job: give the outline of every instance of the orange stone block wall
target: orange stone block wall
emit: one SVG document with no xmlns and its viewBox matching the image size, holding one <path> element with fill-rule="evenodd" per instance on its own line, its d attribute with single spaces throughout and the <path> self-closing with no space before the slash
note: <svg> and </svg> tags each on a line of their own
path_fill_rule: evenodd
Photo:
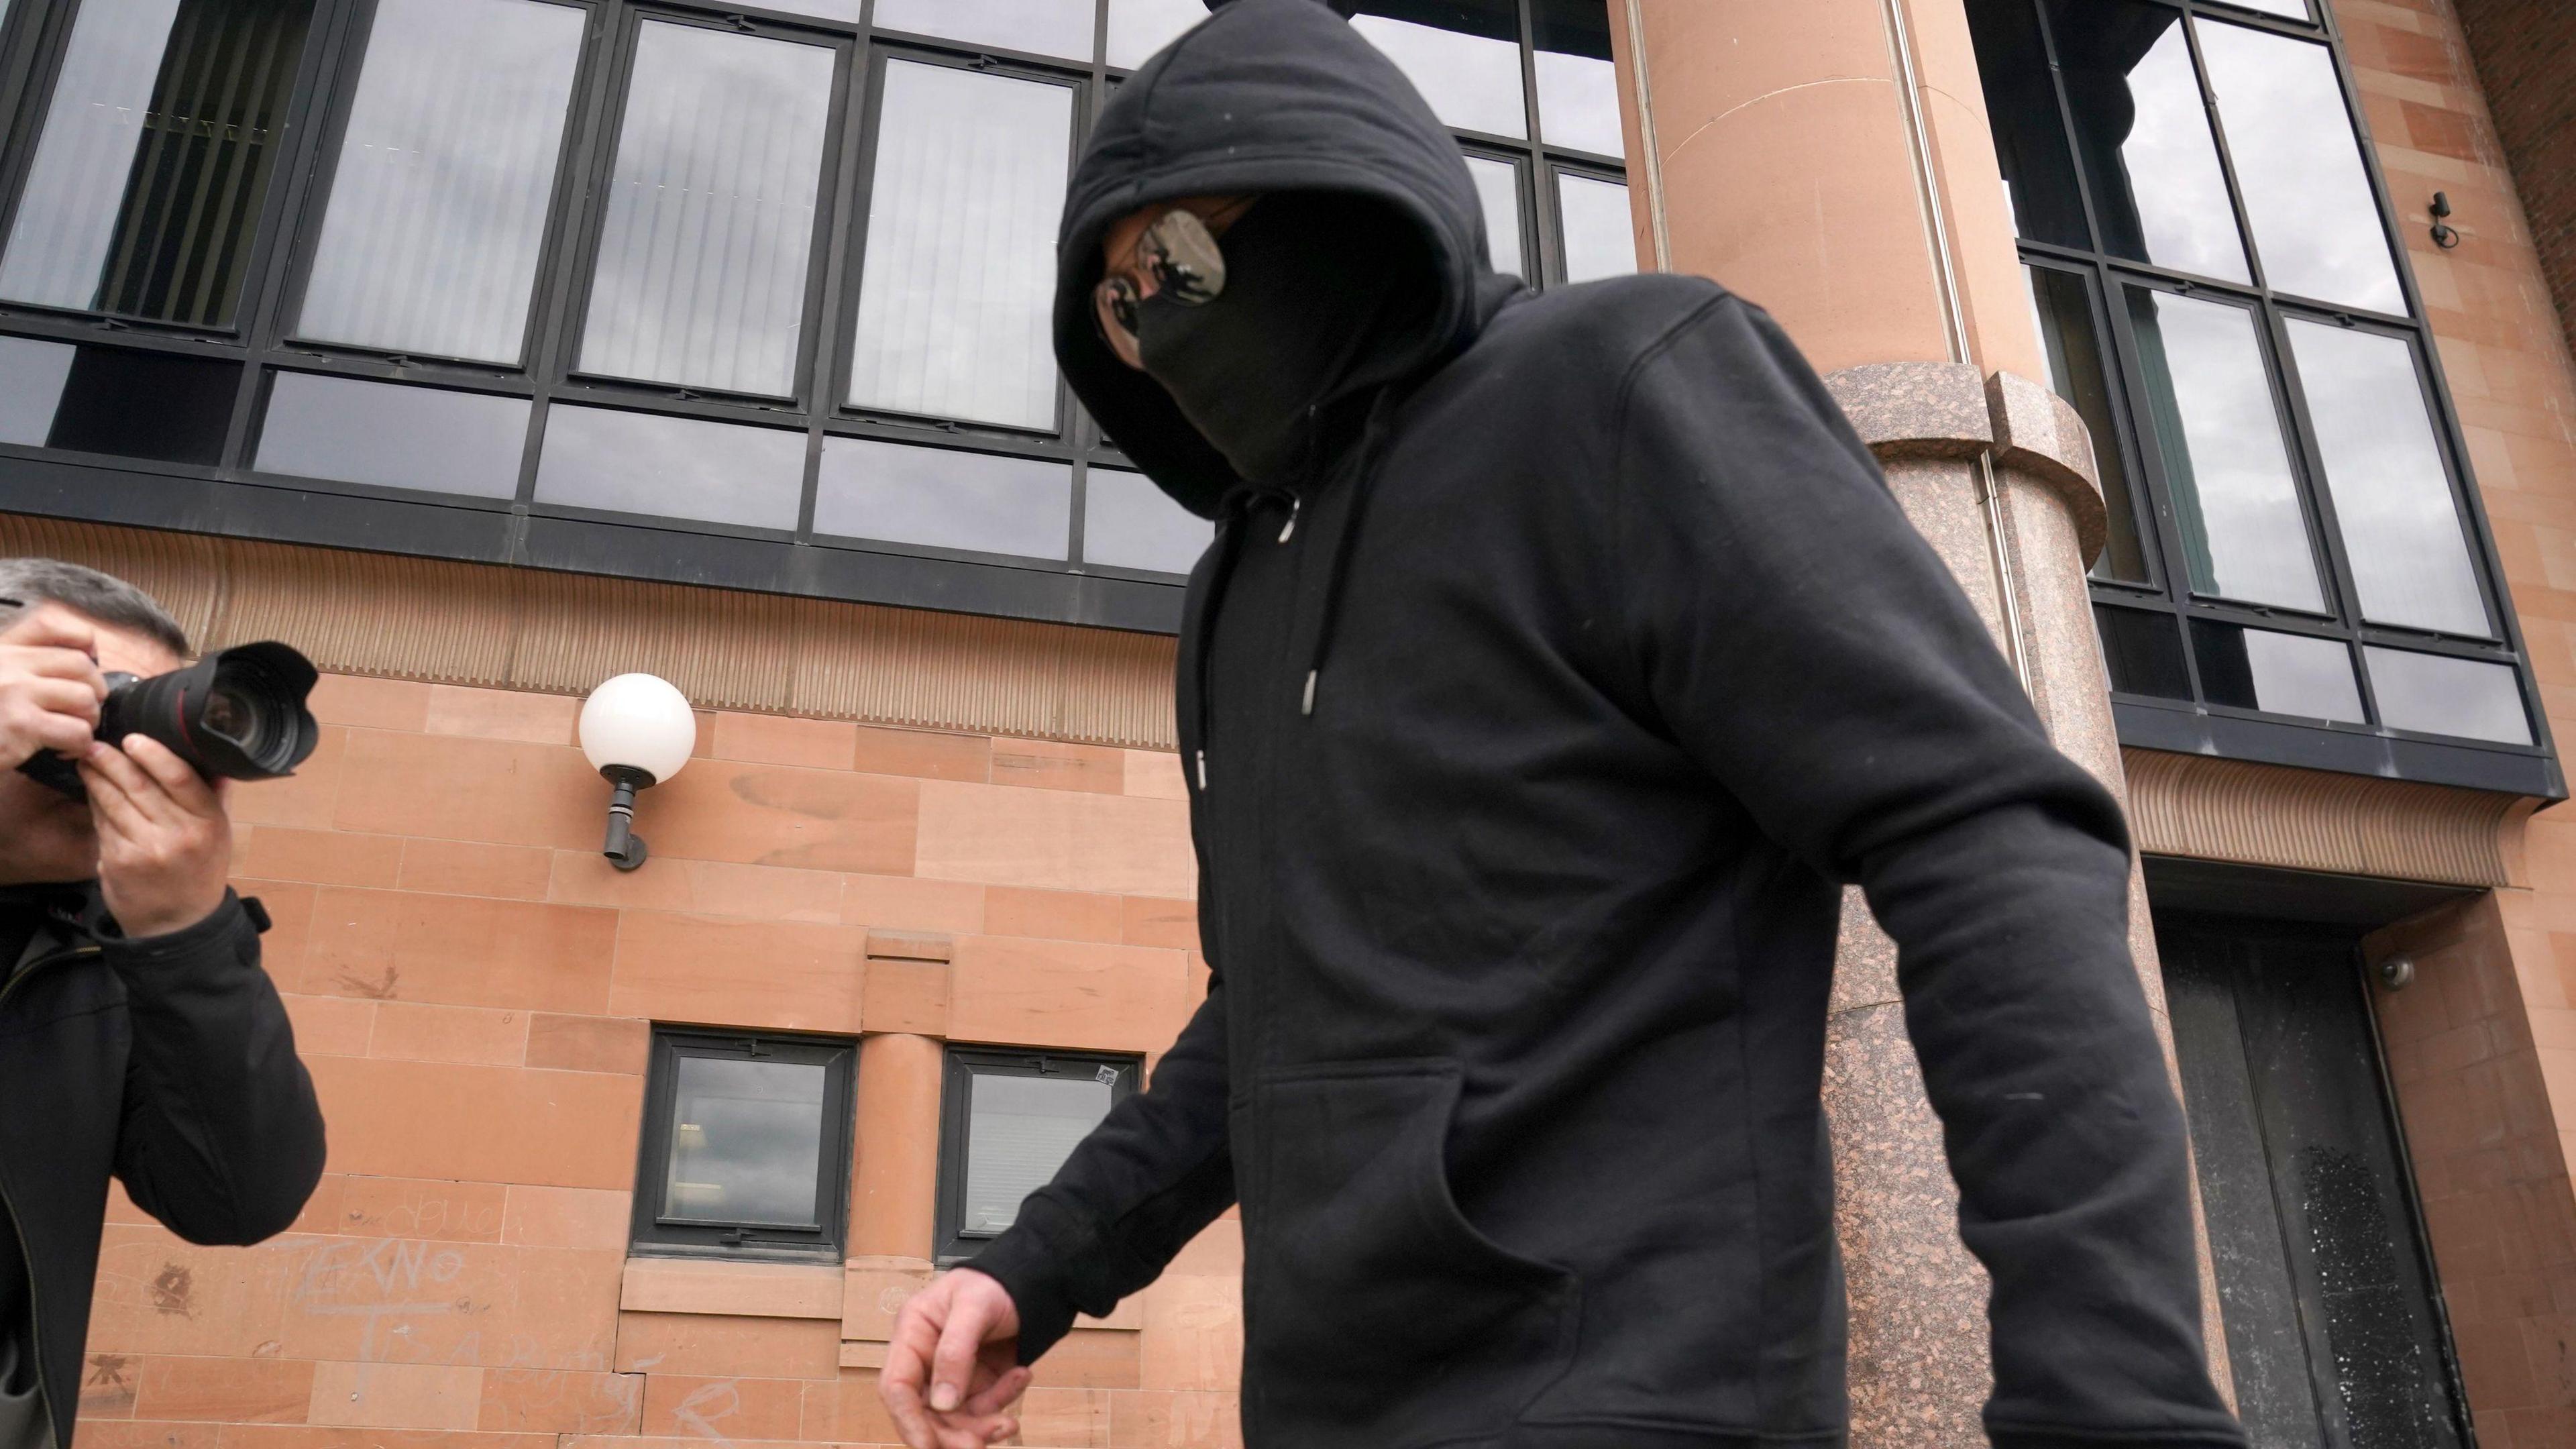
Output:
<svg viewBox="0 0 2576 1449">
<path fill-rule="evenodd" d="M 329 1123 L 328 1175 L 293 1231 L 252 1249 L 193 1248 L 116 1198 L 109 1217 L 84 1381 L 80 1449 L 572 1449 L 591 1442 L 895 1443 L 874 1391 L 886 1312 L 928 1270 L 943 1039 L 1153 1054 L 1169 1043 L 1204 991 L 1182 777 L 1168 754 L 734 713 L 700 714 L 698 758 L 638 809 L 651 860 L 622 876 L 598 854 L 608 792 L 574 745 L 575 698 L 331 675 L 314 697 L 325 738 L 298 777 L 235 792 L 237 887 L 273 914 L 264 960 L 288 1006 Z M 849 1269 L 628 1257 L 649 1024 L 661 1020 L 860 1037 Z M 1178 1449 L 1235 1444 L 1240 1239 L 1230 1218 L 1211 1228 L 1160 1283 L 1043 1359 L 1026 1405 L 1023 1443 L 1070 1449 Z"/>
<path fill-rule="evenodd" d="M 2519 826 L 2526 884 L 2403 925 L 2368 943 L 2377 956 L 2404 949 L 2419 963 L 2415 986 L 2378 995 L 2383 1034 L 2476 1425 L 2484 1449 L 2576 1445 L 2576 1194 L 2567 1169 L 2576 1140 L 2576 813 L 2562 805 Z M 2333 0 L 2373 138 L 2432 325 L 2501 559 L 2562 755 L 2576 738 L 2576 376 L 2546 274 L 2452 0 Z M 2448 193 L 2462 240 L 2452 251 L 2434 245 L 2429 208 L 2435 191 Z M 2564 88 L 2564 73 L 2544 70 L 2533 83 Z"/>
</svg>

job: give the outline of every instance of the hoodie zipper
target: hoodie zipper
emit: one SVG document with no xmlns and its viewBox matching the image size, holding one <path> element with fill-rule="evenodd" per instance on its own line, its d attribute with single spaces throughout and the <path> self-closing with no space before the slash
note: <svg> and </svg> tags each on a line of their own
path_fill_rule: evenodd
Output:
<svg viewBox="0 0 2576 1449">
<path fill-rule="evenodd" d="M 5 1207 L 26 1270 L 30 1352 L 34 1361 L 37 1395 L 46 1412 L 48 1433 L 55 1445 L 65 1442 L 65 1431 L 51 1401 L 42 1351 L 43 1330 L 33 1269 L 36 1261 L 27 1242 L 23 1221 L 7 1188 L 5 1177 L 0 1177 L 0 1207 Z M 91 944 L 39 958 L 20 967 L 5 985 L 0 985 L 0 1009 L 24 981 L 39 971 L 72 961 L 103 957 L 103 949 Z"/>
</svg>

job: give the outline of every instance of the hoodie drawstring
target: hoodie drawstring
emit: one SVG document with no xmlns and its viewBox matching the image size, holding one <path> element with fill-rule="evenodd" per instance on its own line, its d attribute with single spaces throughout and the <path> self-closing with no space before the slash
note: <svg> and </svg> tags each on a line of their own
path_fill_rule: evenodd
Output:
<svg viewBox="0 0 2576 1449">
<path fill-rule="evenodd" d="M 1196 788 L 1203 794 L 1209 789 L 1207 749 L 1213 714 L 1211 699 L 1213 642 L 1218 615 L 1240 551 L 1243 527 L 1252 500 L 1261 495 L 1251 490 L 1239 490 L 1228 494 L 1221 504 L 1216 541 L 1217 552 L 1197 618 L 1191 672 L 1195 696 L 1196 746 L 1191 766 Z"/>
</svg>

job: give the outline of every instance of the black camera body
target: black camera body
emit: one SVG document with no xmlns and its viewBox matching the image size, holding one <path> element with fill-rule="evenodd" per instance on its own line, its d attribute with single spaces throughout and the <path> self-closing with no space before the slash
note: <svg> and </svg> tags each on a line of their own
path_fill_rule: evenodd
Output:
<svg viewBox="0 0 2576 1449">
<path fill-rule="evenodd" d="M 162 744 L 206 778 L 257 780 L 288 776 L 318 745 L 319 726 L 305 705 L 319 674 L 307 658 L 289 645 L 272 641 L 245 645 L 211 655 L 191 666 L 150 678 L 111 672 L 94 737 L 112 744 L 139 732 Z M 73 799 L 87 796 L 73 760 L 41 750 L 18 767 L 22 773 Z"/>
</svg>

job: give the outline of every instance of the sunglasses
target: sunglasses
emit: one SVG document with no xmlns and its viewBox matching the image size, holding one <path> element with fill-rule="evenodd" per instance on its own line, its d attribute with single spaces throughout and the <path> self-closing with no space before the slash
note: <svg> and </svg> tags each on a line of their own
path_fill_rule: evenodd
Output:
<svg viewBox="0 0 2576 1449">
<path fill-rule="evenodd" d="M 1124 264 L 1097 284 L 1094 291 L 1095 324 L 1103 341 L 1131 368 L 1143 367 L 1137 330 L 1139 309 L 1146 298 L 1161 295 L 1185 307 L 1205 305 L 1223 293 L 1227 278 L 1226 261 L 1216 237 L 1252 204 L 1253 197 L 1232 202 L 1206 217 L 1181 206 L 1163 213 L 1142 231 Z"/>
</svg>

